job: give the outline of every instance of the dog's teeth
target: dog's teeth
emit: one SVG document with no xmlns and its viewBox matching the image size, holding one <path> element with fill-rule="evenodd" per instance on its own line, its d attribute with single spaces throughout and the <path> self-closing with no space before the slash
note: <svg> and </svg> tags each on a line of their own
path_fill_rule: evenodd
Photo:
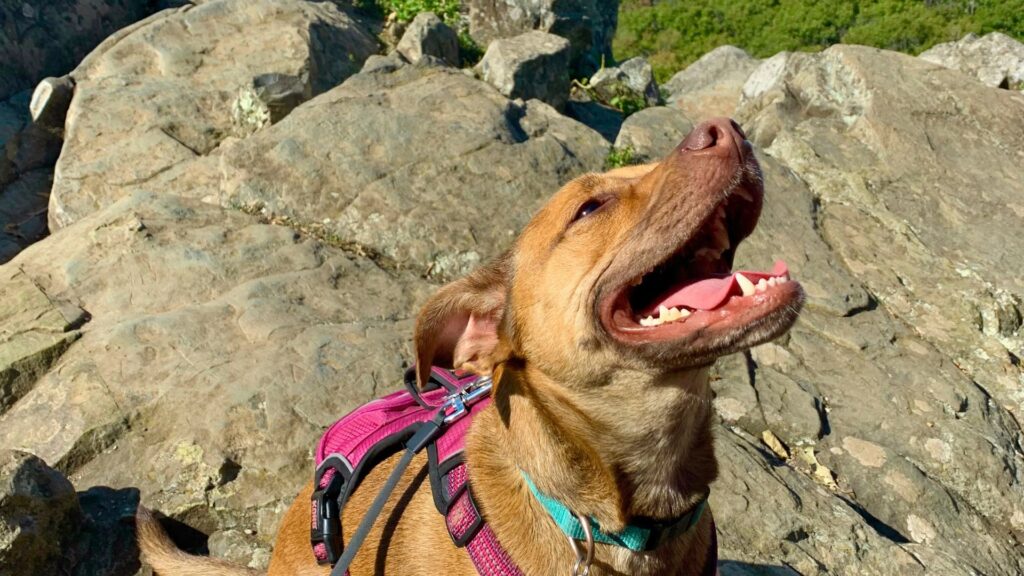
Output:
<svg viewBox="0 0 1024 576">
<path fill-rule="evenodd" d="M 688 317 L 693 313 L 689 310 L 684 308 L 680 310 L 680 316 L 683 320 L 684 319 Z"/>
<path fill-rule="evenodd" d="M 759 292 L 763 292 L 767 289 L 768 285 L 766 279 L 762 278 L 757 282 L 756 287 L 756 291 Z"/>
<path fill-rule="evenodd" d="M 785 274 L 781 277 L 780 282 L 786 282 L 790 281 L 790 278 L 788 274 Z"/>
<path fill-rule="evenodd" d="M 646 327 L 656 326 L 661 324 L 661 320 L 657 319 L 652 316 L 648 316 L 640 320 L 640 325 Z"/>
<path fill-rule="evenodd" d="M 778 278 L 772 277 L 767 280 L 768 287 L 769 286 L 776 286 L 779 282 Z"/>
<path fill-rule="evenodd" d="M 742 291 L 743 296 L 749 296 L 755 294 L 755 287 L 753 283 L 741 273 L 736 273 L 735 277 Z"/>
</svg>

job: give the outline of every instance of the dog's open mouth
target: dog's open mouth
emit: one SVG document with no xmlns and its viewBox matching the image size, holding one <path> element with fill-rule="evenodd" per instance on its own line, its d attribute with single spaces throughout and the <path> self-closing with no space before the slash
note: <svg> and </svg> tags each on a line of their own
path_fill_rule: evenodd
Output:
<svg viewBox="0 0 1024 576">
<path fill-rule="evenodd" d="M 763 325 L 770 338 L 785 321 L 772 321 L 775 316 L 785 315 L 785 307 L 798 308 L 803 295 L 798 283 L 791 279 L 785 262 L 777 261 L 771 271 L 732 271 L 733 256 L 738 245 L 755 227 L 762 195 L 760 188 L 748 189 L 741 185 L 718 205 L 683 245 L 651 270 L 638 276 L 615 292 L 602 309 L 602 321 L 612 338 L 630 344 L 645 344 L 682 340 L 695 345 L 705 338 L 715 341 L 705 342 L 706 352 L 724 352 L 718 348 L 730 346 L 742 340 L 741 333 Z M 763 334 L 754 339 L 764 340 Z"/>
</svg>

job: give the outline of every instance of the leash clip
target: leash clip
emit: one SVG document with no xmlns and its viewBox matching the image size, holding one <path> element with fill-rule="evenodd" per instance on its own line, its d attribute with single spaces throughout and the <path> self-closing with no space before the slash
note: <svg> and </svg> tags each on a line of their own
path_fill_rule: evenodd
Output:
<svg viewBox="0 0 1024 576">
<path fill-rule="evenodd" d="M 464 417 L 468 412 L 468 408 L 490 393 L 492 386 L 492 378 L 489 376 L 483 376 L 468 385 L 460 391 L 449 396 L 441 407 L 442 412 L 445 414 L 444 419 L 444 424 L 450 424 Z"/>
</svg>

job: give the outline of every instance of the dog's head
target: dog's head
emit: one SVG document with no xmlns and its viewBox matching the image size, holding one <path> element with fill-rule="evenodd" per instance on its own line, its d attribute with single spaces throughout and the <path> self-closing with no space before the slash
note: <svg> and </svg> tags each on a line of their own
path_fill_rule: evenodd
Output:
<svg viewBox="0 0 1024 576">
<path fill-rule="evenodd" d="M 450 365 L 486 375 L 508 360 L 521 361 L 561 381 L 599 383 L 621 369 L 669 373 L 706 366 L 718 358 L 779 336 L 795 322 L 804 294 L 780 261 L 771 273 L 731 273 L 732 261 L 738 244 L 755 229 L 764 196 L 759 166 L 741 129 L 729 119 L 715 119 L 699 125 L 660 163 L 580 176 L 562 188 L 534 217 L 506 255 L 438 291 L 424 307 L 417 321 L 415 340 L 420 382 L 425 382 L 431 364 Z"/>
</svg>

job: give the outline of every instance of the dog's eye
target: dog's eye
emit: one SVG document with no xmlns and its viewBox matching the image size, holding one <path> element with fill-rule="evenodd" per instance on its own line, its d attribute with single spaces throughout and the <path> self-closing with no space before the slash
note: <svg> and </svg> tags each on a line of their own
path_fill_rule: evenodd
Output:
<svg viewBox="0 0 1024 576">
<path fill-rule="evenodd" d="M 579 207 L 571 222 L 575 222 L 595 212 L 605 204 L 605 200 L 601 199 L 590 199 L 585 202 Z"/>
</svg>

